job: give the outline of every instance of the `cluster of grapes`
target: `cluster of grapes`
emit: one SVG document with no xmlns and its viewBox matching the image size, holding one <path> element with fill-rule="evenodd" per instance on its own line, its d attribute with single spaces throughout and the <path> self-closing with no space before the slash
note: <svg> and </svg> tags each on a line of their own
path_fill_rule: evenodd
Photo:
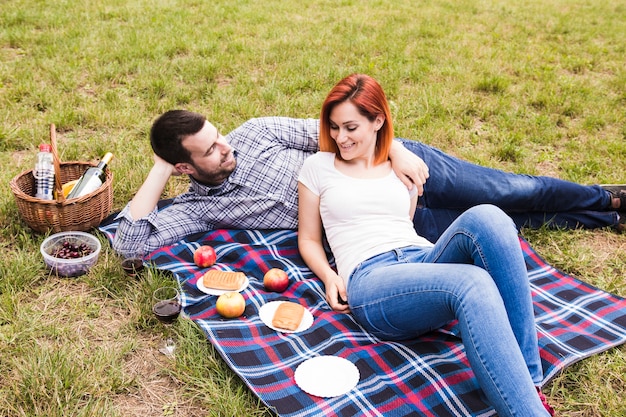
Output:
<svg viewBox="0 0 626 417">
<path fill-rule="evenodd" d="M 53 257 L 64 259 L 74 259 L 83 257 L 88 255 L 92 253 L 93 249 L 83 242 L 79 244 L 72 243 L 68 241 L 64 241 L 61 245 L 55 248 L 52 254 Z"/>
</svg>

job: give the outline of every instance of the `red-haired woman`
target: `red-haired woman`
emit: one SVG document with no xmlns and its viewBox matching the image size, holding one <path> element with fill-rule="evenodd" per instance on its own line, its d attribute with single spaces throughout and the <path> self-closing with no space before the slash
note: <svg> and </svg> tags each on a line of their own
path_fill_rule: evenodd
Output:
<svg viewBox="0 0 626 417">
<path fill-rule="evenodd" d="M 417 193 L 406 188 L 391 169 L 388 155 L 394 132 L 388 102 L 380 85 L 370 76 L 353 74 L 340 81 L 329 93 L 322 107 L 320 125 L 320 152 L 306 159 L 299 177 L 299 249 L 305 262 L 324 283 L 328 303 L 336 311 L 351 312 L 363 327 L 381 339 L 394 340 L 410 339 L 457 319 L 470 364 L 485 394 L 500 416 L 545 416 L 553 413 L 538 388 L 543 378 L 538 347 L 529 282 L 516 228 L 510 218 L 496 206 L 478 205 L 464 212 L 434 244 L 415 233 L 411 220 L 417 203 Z M 327 239 L 336 261 L 337 272 L 330 265 L 323 248 L 323 234 Z"/>
</svg>

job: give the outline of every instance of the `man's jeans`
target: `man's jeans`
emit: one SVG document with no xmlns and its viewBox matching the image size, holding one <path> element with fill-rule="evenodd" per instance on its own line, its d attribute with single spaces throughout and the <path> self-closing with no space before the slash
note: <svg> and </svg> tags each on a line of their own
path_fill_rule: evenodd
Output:
<svg viewBox="0 0 626 417">
<path fill-rule="evenodd" d="M 550 177 L 515 174 L 470 163 L 446 154 L 437 149 L 416 141 L 401 139 L 405 147 L 422 158 L 429 168 L 430 176 L 424 187 L 424 195 L 420 197 L 414 219 L 415 228 L 419 234 L 434 242 L 443 232 L 465 209 L 480 204 L 493 204 L 504 210 L 513 220 L 518 228 L 525 227 L 537 228 L 546 225 L 557 228 L 596 228 L 616 225 L 618 221 L 618 214 L 610 209 L 610 194 L 598 185 L 587 186 Z"/>
<path fill-rule="evenodd" d="M 371 333 L 384 340 L 400 340 L 412 338 L 442 326 L 456 319 L 470 364 L 485 394 L 500 416 L 521 415 L 543 416 L 547 414 L 534 388 L 542 381 L 542 374 L 529 280 L 516 229 L 512 221 L 502 210 L 490 205 L 479 205 L 463 213 L 431 248 L 413 247 L 401 248 L 375 256 L 361 263 L 352 274 L 348 283 L 348 298 L 351 310 L 358 322 Z"/>
</svg>

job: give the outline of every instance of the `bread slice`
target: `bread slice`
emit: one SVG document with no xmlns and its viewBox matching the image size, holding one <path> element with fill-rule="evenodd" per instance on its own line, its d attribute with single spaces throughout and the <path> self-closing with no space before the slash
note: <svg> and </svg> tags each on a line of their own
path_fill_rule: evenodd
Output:
<svg viewBox="0 0 626 417">
<path fill-rule="evenodd" d="M 295 331 L 299 326 L 304 314 L 304 307 L 298 303 L 285 301 L 278 306 L 274 314 L 272 321 L 273 327 L 291 331 Z"/>
<path fill-rule="evenodd" d="M 242 272 L 233 272 L 214 270 L 209 270 L 202 276 L 203 284 L 206 288 L 221 290 L 234 291 L 239 289 L 245 283 L 245 274 Z"/>
</svg>

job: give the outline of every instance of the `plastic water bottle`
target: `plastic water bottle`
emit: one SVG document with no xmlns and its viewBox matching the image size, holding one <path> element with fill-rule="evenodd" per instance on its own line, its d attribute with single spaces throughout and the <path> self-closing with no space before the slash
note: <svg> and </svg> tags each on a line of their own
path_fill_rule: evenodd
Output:
<svg viewBox="0 0 626 417">
<path fill-rule="evenodd" d="M 53 200 L 54 176 L 53 156 L 51 152 L 51 144 L 41 144 L 39 147 L 39 152 L 37 156 L 37 162 L 33 174 L 36 184 L 36 197 L 45 200 Z"/>
</svg>

